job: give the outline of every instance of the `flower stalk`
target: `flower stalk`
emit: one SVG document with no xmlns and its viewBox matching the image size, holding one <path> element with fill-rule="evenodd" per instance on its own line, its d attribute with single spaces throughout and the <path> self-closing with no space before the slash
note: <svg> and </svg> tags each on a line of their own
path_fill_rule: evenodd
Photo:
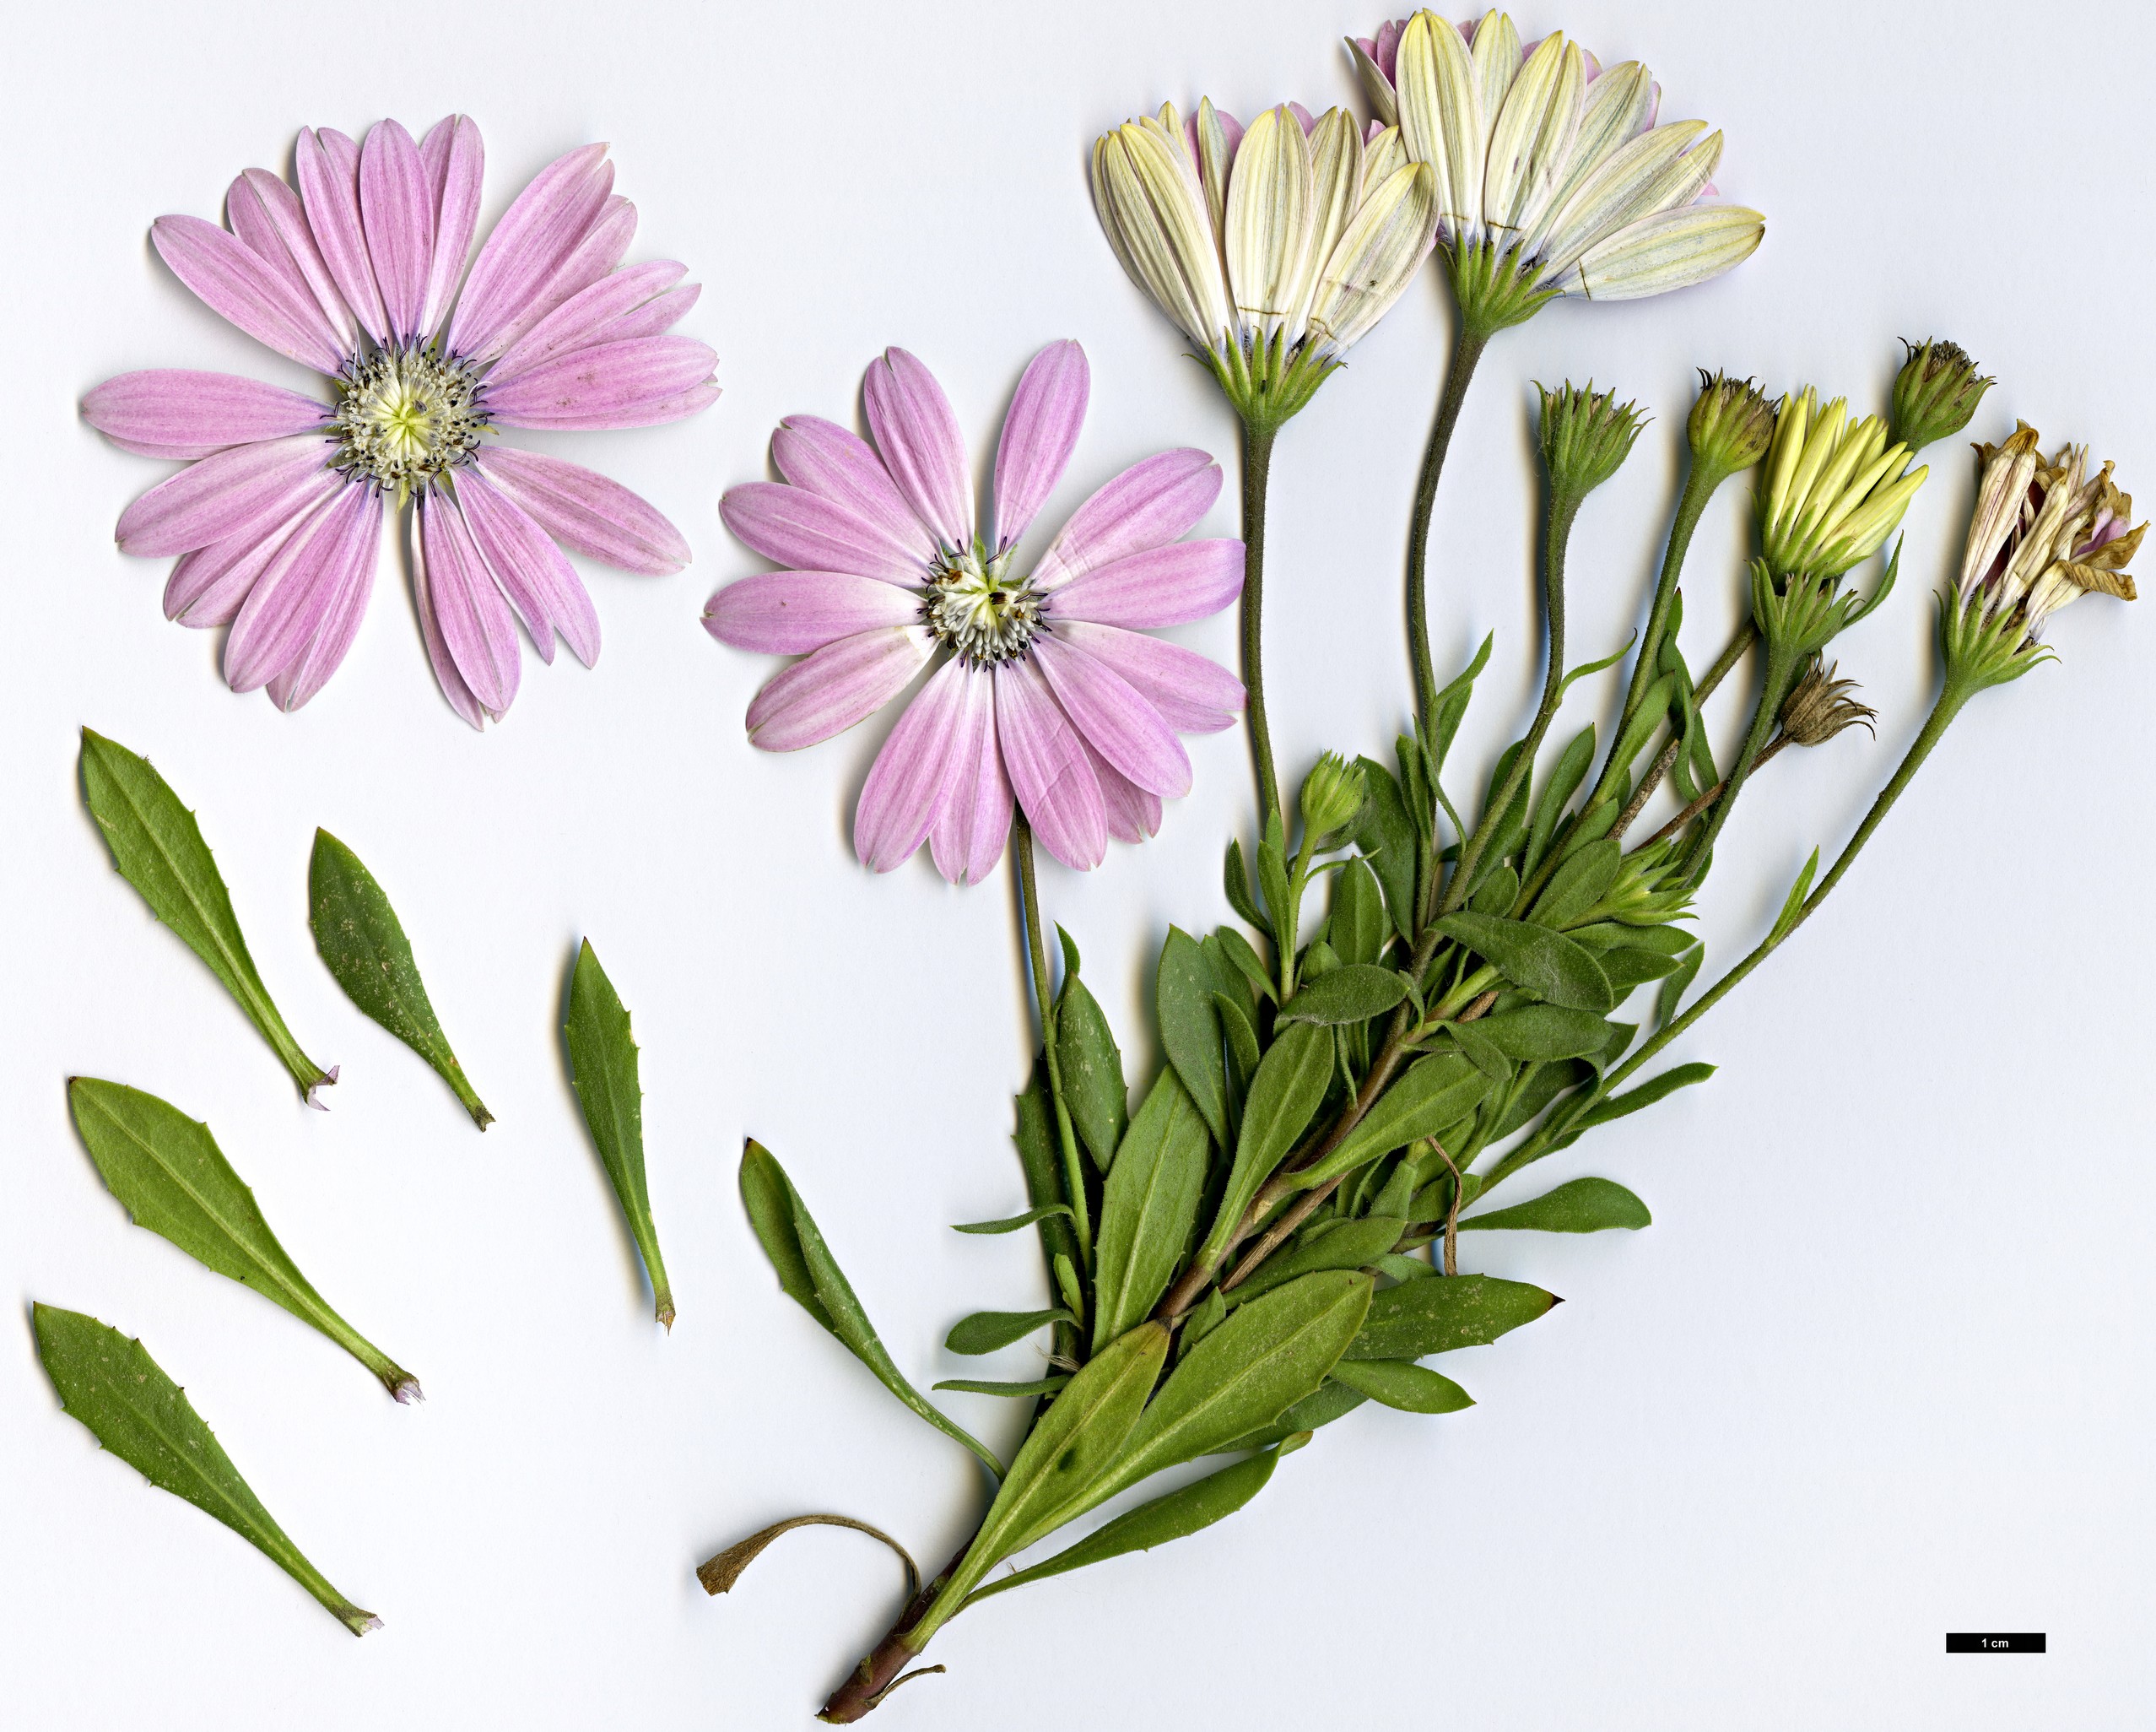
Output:
<svg viewBox="0 0 2156 1732">
<path fill-rule="evenodd" d="M 1056 1004 L 1051 983 L 1040 914 L 1031 828 L 1022 811 L 1015 811 L 1013 820 L 1011 847 L 1018 868 L 1023 924 L 1066 1191 L 1082 1264 L 1089 1271 L 1093 1260 L 1093 1243 L 1082 1156 L 1065 1096 L 1058 1053 Z"/>
</svg>

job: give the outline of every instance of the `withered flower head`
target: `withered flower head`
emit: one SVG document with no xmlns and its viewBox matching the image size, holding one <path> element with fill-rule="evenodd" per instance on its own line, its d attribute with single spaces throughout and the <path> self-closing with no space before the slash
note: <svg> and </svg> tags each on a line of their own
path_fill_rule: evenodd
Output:
<svg viewBox="0 0 2156 1732">
<path fill-rule="evenodd" d="M 1818 745 L 1854 726 L 1862 725 L 1876 733 L 1872 725 L 1877 711 L 1849 696 L 1859 688 L 1856 681 L 1835 678 L 1836 663 L 1823 666 L 1816 658 L 1783 704 L 1780 715 L 1780 731 L 1794 744 L 1807 747 Z"/>
</svg>

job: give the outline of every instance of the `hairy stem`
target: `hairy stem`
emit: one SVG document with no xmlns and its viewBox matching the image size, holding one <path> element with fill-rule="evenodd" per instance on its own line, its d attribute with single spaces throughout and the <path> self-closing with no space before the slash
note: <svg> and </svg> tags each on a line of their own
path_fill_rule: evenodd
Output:
<svg viewBox="0 0 2156 1732">
<path fill-rule="evenodd" d="M 1092 1240 L 1082 1160 L 1065 1099 L 1057 1053 L 1055 1005 L 1051 987 L 1040 910 L 1031 828 L 1022 811 L 1013 811 L 1013 847 L 1019 863 L 1023 914 L 1046 1064 L 1074 1231 L 1085 1271 L 1092 1265 Z"/>
<path fill-rule="evenodd" d="M 1435 495 L 1451 438 L 1468 387 L 1490 334 L 1473 329 L 1463 318 L 1457 334 L 1417 483 L 1411 517 L 1407 571 L 1408 629 L 1418 717 L 1426 725 L 1430 720 L 1437 690 L 1431 656 L 1427 614 L 1427 572 L 1429 539 Z"/>
<path fill-rule="evenodd" d="M 1246 694 L 1246 715 L 1253 757 L 1262 834 L 1267 820 L 1283 815 L 1264 696 L 1262 627 L 1267 502 L 1272 457 L 1277 430 L 1270 426 L 1253 427 L 1247 419 L 1242 425 L 1242 536 L 1245 546 L 1244 579 L 1240 601 L 1242 675 Z"/>
<path fill-rule="evenodd" d="M 1696 883 L 1751 773 L 1778 724 L 1781 706 L 1805 658 L 1768 644 L 1767 666 L 1751 724 L 1734 765 L 1723 779 L 1721 793 L 1703 827 L 1690 844 L 1685 858 L 1690 881 Z"/>
<path fill-rule="evenodd" d="M 1620 840 L 1672 768 L 1683 744 L 1681 735 L 1667 741 L 1646 775 L 1613 824 L 1608 835 Z M 1748 620 L 1694 690 L 1694 705 L 1703 705 L 1758 638 L 1757 626 Z"/>
</svg>

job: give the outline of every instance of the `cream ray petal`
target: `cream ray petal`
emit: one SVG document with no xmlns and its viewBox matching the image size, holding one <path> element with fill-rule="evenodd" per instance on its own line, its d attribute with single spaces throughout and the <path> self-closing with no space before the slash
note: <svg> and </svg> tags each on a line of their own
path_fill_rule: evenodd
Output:
<svg viewBox="0 0 2156 1732">
<path fill-rule="evenodd" d="M 1358 129 L 1348 111 L 1335 107 L 1321 116 L 1310 138 L 1315 193 L 1310 238 L 1298 275 L 1288 291 L 1287 304 L 1292 310 L 1290 340 L 1300 338 L 1307 327 L 1322 272 L 1353 219 L 1363 192 L 1364 151 Z"/>
<path fill-rule="evenodd" d="M 1345 39 L 1357 78 L 1374 117 L 1384 127 L 1397 125 L 1399 111 L 1392 84 L 1375 62 L 1355 39 Z"/>
<path fill-rule="evenodd" d="M 1493 8 L 1478 24 L 1473 34 L 1470 57 L 1478 100 L 1477 111 L 1485 146 L 1510 91 L 1521 69 L 1523 55 L 1520 36 L 1509 16 Z M 1485 176 L 1478 175 L 1476 185 L 1478 192 Z"/>
<path fill-rule="evenodd" d="M 1284 106 L 1267 111 L 1253 119 L 1238 150 L 1228 196 L 1225 232 L 1229 281 L 1240 327 L 1266 338 L 1295 322 L 1288 297 L 1303 271 L 1310 239 L 1315 191 L 1310 146 L 1299 122 Z M 1288 327 L 1290 342 L 1300 333 Z"/>
<path fill-rule="evenodd" d="M 1424 164 L 1402 166 L 1366 198 L 1322 271 L 1312 306 L 1312 328 L 1327 332 L 1336 348 L 1347 348 L 1367 333 L 1399 297 L 1435 246 L 1439 194 L 1435 171 Z"/>
<path fill-rule="evenodd" d="M 1547 37 L 1526 59 L 1497 115 L 1488 151 L 1483 200 L 1483 217 L 1498 235 L 1518 233 L 1522 225 L 1521 213 L 1546 186 L 1554 167 L 1547 141 L 1554 123 L 1562 124 L 1560 87 L 1572 59 L 1560 35 Z M 1580 93 L 1575 81 L 1570 95 L 1575 108 Z"/>
<path fill-rule="evenodd" d="M 1612 154 L 1642 129 L 1651 105 L 1653 84 L 1645 66 L 1631 61 L 1603 72 L 1587 84 L 1580 118 L 1564 157 L 1555 171 L 1555 185 L 1541 220 L 1530 230 L 1526 246 L 1531 254 L 1539 250 L 1547 232 L 1581 186 Z"/>
<path fill-rule="evenodd" d="M 1761 214 L 1742 207 L 1694 205 L 1644 218 L 1598 242 L 1582 257 L 1576 268 L 1582 294 L 1593 300 L 1618 300 L 1645 298 L 1704 282 L 1732 269 L 1757 250 L 1764 232 Z"/>
<path fill-rule="evenodd" d="M 1704 122 L 1686 122 L 1654 129 L 1620 147 L 1573 192 L 1549 225 L 1548 235 L 1537 252 L 1552 278 L 1563 273 L 1593 245 L 1631 222 L 1667 207 L 1655 201 L 1677 180 L 1694 170 L 1686 149 L 1705 129 Z M 1704 183 L 1706 176 L 1700 174 L 1695 185 Z"/>
</svg>

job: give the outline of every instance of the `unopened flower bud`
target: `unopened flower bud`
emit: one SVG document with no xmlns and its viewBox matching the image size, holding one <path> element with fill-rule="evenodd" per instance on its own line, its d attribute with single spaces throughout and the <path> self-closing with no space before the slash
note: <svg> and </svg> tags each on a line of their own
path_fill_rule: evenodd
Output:
<svg viewBox="0 0 2156 1732">
<path fill-rule="evenodd" d="M 1799 573 L 1823 580 L 1838 577 L 1878 551 L 1894 528 L 1929 471 L 1907 468 L 1908 446 L 1888 441 L 1886 426 L 1876 415 L 1850 421 L 1845 400 L 1838 398 L 1822 408 L 1810 387 L 1784 400 L 1777 413 L 1775 435 L 1759 501 L 1761 550 L 1777 580 Z"/>
<path fill-rule="evenodd" d="M 1635 403 L 1616 404 L 1613 392 L 1595 392 L 1591 382 L 1584 390 L 1567 383 L 1554 392 L 1539 389 L 1542 403 L 1540 445 L 1554 490 L 1575 502 L 1613 476 L 1629 454 L 1644 422 Z"/>
<path fill-rule="evenodd" d="M 1305 777 L 1300 793 L 1300 809 L 1306 835 L 1316 837 L 1338 831 L 1353 822 L 1364 807 L 1367 793 L 1365 776 L 1360 766 L 1349 766 L 1339 755 L 1327 752 Z"/>
<path fill-rule="evenodd" d="M 1835 679 L 1835 663 L 1822 667 L 1816 658 L 1783 704 L 1779 717 L 1781 733 L 1794 744 L 1807 747 L 1821 744 L 1849 728 L 1860 724 L 1876 733 L 1872 725 L 1877 712 L 1848 696 L 1858 689 L 1856 681 Z"/>
<path fill-rule="evenodd" d="M 1775 432 L 1775 406 L 1752 380 L 1736 381 L 1718 371 L 1711 376 L 1701 369 L 1701 392 L 1689 415 L 1688 438 L 1695 465 L 1726 477 L 1752 468 L 1767 454 Z"/>
<path fill-rule="evenodd" d="M 1893 392 L 1894 436 L 1913 453 L 1961 431 L 1967 425 L 1994 380 L 1979 376 L 1976 364 L 1956 343 L 1929 338 L 1921 345 L 1904 344 L 1909 354 L 1896 378 Z"/>
</svg>

